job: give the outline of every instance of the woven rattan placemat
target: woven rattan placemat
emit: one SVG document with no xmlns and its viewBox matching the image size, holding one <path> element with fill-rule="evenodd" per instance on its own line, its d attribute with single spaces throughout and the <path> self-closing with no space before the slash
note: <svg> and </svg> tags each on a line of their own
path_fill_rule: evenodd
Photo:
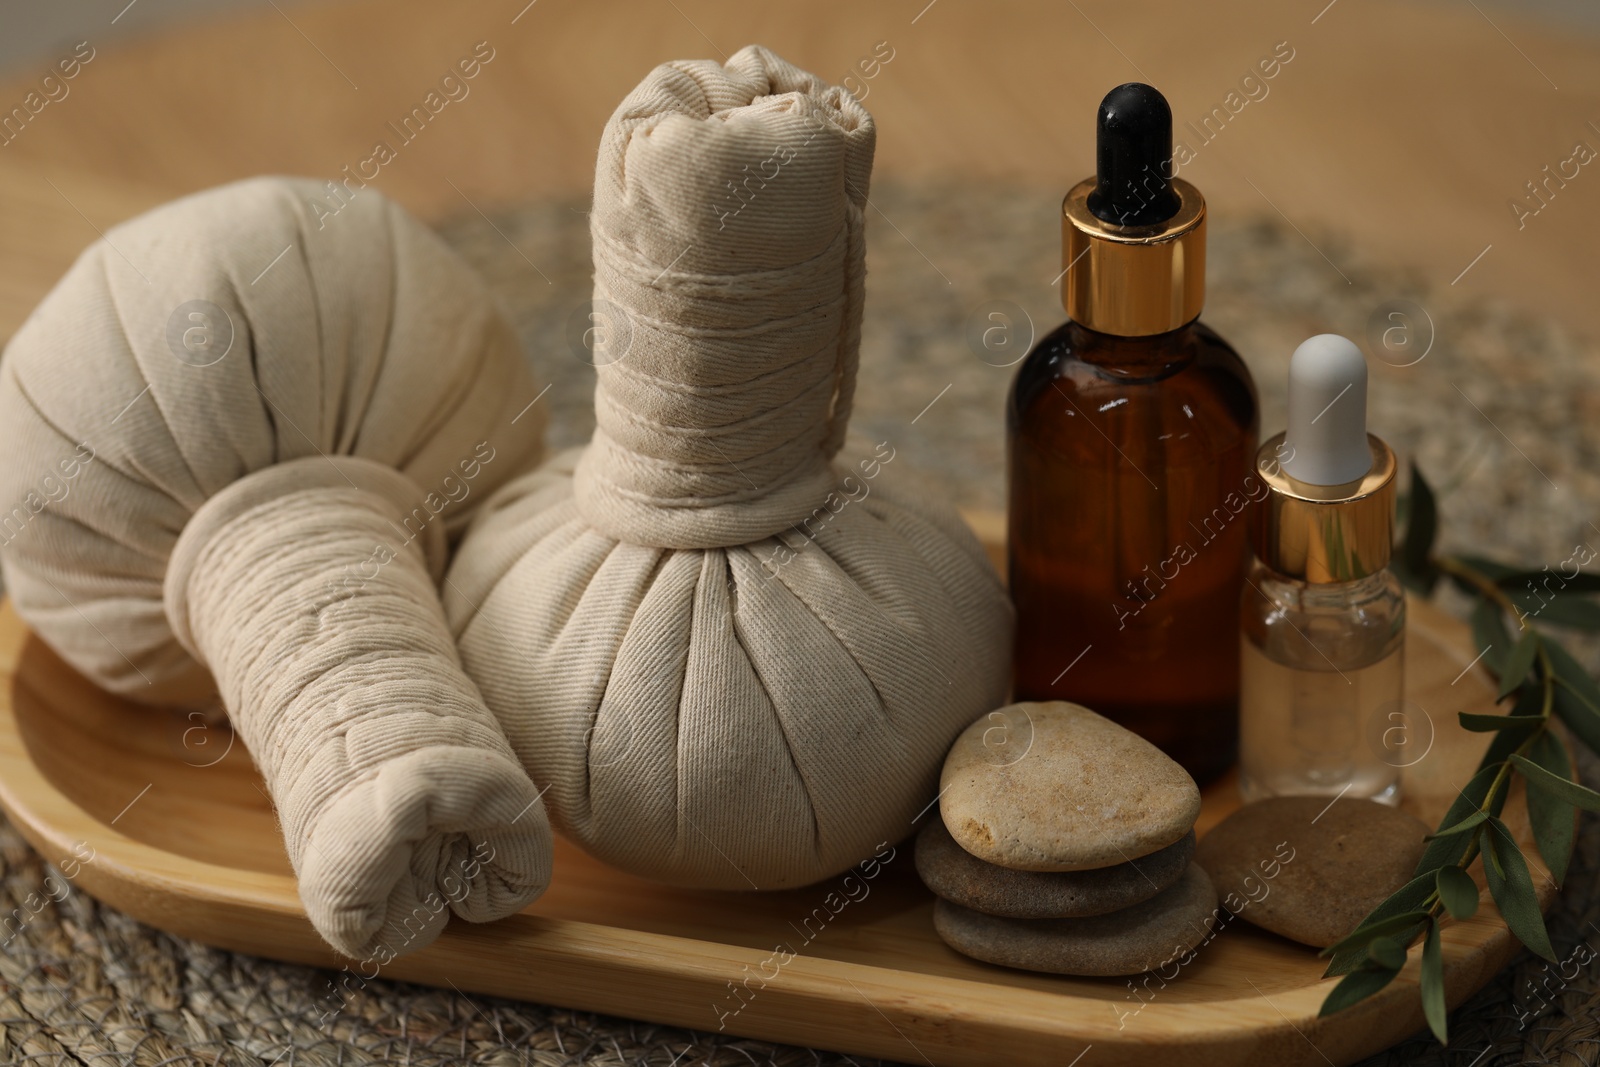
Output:
<svg viewBox="0 0 1600 1067">
<path fill-rule="evenodd" d="M 729 1066 L 869 1063 L 874 1061 L 378 980 L 368 984 L 326 1029 L 317 1024 L 332 974 L 228 953 L 170 937 L 103 907 L 78 891 L 40 908 L 47 868 L 8 824 L 0 826 L 0 1063 L 280 1065 L 408 1064 Z M 1372 426 L 1405 455 L 1415 455 L 1444 493 L 1444 542 L 1538 565 L 1565 560 L 1576 543 L 1600 544 L 1589 506 L 1600 500 L 1600 349 L 1507 308 L 1464 302 L 1441 280 L 1405 276 L 1372 263 L 1325 234 L 1305 235 L 1274 217 L 1250 222 L 1213 220 L 1207 320 L 1235 343 L 1257 374 L 1268 432 L 1283 422 L 1282 376 L 1294 344 L 1313 332 L 1389 335 L 1388 365 L 1375 367 Z M 969 323 L 1006 302 L 1017 353 L 1026 347 L 1028 319 L 1043 332 L 1061 319 L 1052 282 L 1058 271 L 1057 194 L 988 187 L 878 186 L 869 229 L 869 294 L 855 426 L 866 435 L 889 435 L 913 462 L 939 472 L 964 506 L 995 508 L 1003 503 L 1001 403 L 1012 372 L 1005 352 L 968 344 Z M 1585 815 L 1567 886 L 1549 922 L 1559 957 L 1591 960 L 1571 979 L 1526 952 L 1452 1017 L 1449 1049 L 1419 1037 L 1366 1062 L 1375 1066 L 1600 1064 L 1600 819 Z M 581 443 L 592 426 L 592 370 L 577 339 L 588 322 L 588 237 L 583 205 L 545 203 L 448 225 L 445 235 L 488 277 L 521 331 L 549 394 L 552 446 Z M 1585 781 L 1600 787 L 1600 760 L 1581 760 Z M 1595 666 L 1593 642 L 1574 646 Z"/>
</svg>

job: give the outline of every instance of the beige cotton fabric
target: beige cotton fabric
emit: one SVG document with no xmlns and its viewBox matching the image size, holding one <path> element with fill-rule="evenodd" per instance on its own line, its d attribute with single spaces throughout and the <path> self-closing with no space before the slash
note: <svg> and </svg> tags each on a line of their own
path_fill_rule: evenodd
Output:
<svg viewBox="0 0 1600 1067">
<path fill-rule="evenodd" d="M 511 332 L 472 272 L 433 234 L 373 190 L 358 190 L 336 215 L 314 209 L 329 193 L 313 181 L 257 179 L 191 196 L 116 227 L 85 253 L 17 333 L 0 364 L 0 544 L 6 584 L 20 614 L 68 662 L 106 688 L 145 703 L 201 707 L 220 696 L 271 791 L 310 919 L 335 948 L 353 957 L 385 959 L 427 945 L 453 913 L 477 922 L 513 913 L 539 894 L 550 878 L 550 833 L 539 796 L 458 660 L 437 593 L 448 541 L 496 487 L 539 459 L 543 412 L 518 413 L 537 395 Z"/>
<path fill-rule="evenodd" d="M 841 454 L 853 391 L 864 291 L 863 219 L 875 137 L 871 117 L 852 96 L 753 46 L 726 63 L 682 62 L 659 66 L 621 105 L 603 132 L 592 218 L 598 355 L 597 428 L 590 444 L 505 487 L 476 519 L 458 552 L 443 597 L 465 663 L 531 774 L 543 784 L 556 826 L 602 860 L 644 876 L 689 886 L 772 889 L 805 884 L 845 869 L 904 836 L 934 794 L 940 761 L 961 728 L 1006 697 L 1012 619 L 1009 603 L 979 544 L 952 509 L 915 487 L 891 440 Z"/>
</svg>

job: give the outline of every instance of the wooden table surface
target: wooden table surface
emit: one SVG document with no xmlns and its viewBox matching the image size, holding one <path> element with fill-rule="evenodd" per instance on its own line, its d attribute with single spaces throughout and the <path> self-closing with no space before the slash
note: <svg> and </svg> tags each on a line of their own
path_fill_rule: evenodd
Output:
<svg viewBox="0 0 1600 1067">
<path fill-rule="evenodd" d="M 809 5 L 702 0 L 481 0 L 447 3 L 376 0 L 301 6 L 285 0 L 252 14 L 176 27 L 152 39 L 106 43 L 86 34 L 94 53 L 60 100 L 47 104 L 0 153 L 0 337 L 6 338 L 97 230 L 180 193 L 266 171 L 331 177 L 367 158 L 380 138 L 399 145 L 373 184 L 430 219 L 588 187 L 597 137 L 610 110 L 654 63 L 677 57 L 721 57 L 754 40 L 835 81 L 854 72 L 879 123 L 879 178 L 983 177 L 1064 189 L 1092 170 L 1092 112 L 1105 89 L 1126 79 L 1150 80 L 1167 93 L 1194 158 L 1184 169 L 1220 214 L 1281 213 L 1327 256 L 1331 272 L 1360 257 L 1406 265 L 1436 284 L 1503 297 L 1588 333 L 1600 332 L 1593 277 L 1600 224 L 1600 168 L 1573 160 L 1578 142 L 1600 151 L 1600 40 L 1472 3 L 1363 0 L 1221 0 L 1204 4 L 996 0 L 813 0 Z M 408 145 L 389 129 L 480 41 L 493 53 L 462 100 L 452 102 Z M 0 84 L 0 114 L 22 103 L 49 65 Z M 1276 52 L 1293 58 L 1231 101 L 1227 99 L 1256 64 Z M 1216 107 L 1225 120 L 1208 143 L 1188 131 Z M 1539 214 L 1525 184 L 1546 177 L 1553 173 Z M 951 211 L 983 212 L 981 198 L 949 206 Z M 1509 203 L 1521 195 L 1530 210 L 1519 220 Z"/>
</svg>

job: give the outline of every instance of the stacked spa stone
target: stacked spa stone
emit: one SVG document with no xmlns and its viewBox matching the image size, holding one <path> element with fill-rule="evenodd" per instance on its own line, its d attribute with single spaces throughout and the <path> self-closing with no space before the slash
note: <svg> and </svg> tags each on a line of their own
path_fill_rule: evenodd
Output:
<svg viewBox="0 0 1600 1067">
<path fill-rule="evenodd" d="M 938 897 L 933 921 L 940 936 L 955 950 L 991 963 L 1037 971 L 1088 976 L 1134 975 L 1175 960 L 1202 942 L 1216 919 L 1217 894 L 1204 870 L 1190 863 L 1195 848 L 1194 824 L 1202 803 L 1197 785 L 1181 767 L 1144 739 L 1079 705 L 1055 702 L 1013 704 L 975 721 L 955 742 L 943 767 L 939 818 L 930 819 L 917 838 L 915 863 L 921 879 Z"/>
</svg>

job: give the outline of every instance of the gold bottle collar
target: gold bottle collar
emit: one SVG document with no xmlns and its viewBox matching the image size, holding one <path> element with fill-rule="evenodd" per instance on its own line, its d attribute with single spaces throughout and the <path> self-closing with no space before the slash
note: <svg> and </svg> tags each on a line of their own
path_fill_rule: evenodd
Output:
<svg viewBox="0 0 1600 1067">
<path fill-rule="evenodd" d="M 1069 317 L 1089 329 L 1120 336 L 1148 336 L 1174 330 L 1198 318 L 1204 302 L 1206 209 L 1203 198 L 1194 185 L 1174 177 L 1170 184 L 1180 203 L 1178 212 L 1163 223 L 1147 226 L 1121 226 L 1101 220 L 1088 210 L 1087 198 L 1097 185 L 1092 177 L 1071 188 L 1063 202 L 1063 259 L 1062 300 Z"/>
<path fill-rule="evenodd" d="M 1295 480 L 1282 469 L 1285 435 L 1280 433 L 1262 445 L 1256 460 L 1256 473 L 1268 490 L 1254 511 L 1250 534 L 1255 553 L 1269 568 L 1285 576 L 1315 584 L 1355 581 L 1386 568 L 1390 558 L 1394 534 L 1396 457 L 1380 438 L 1367 434 L 1374 465 L 1363 478 L 1338 486 L 1315 486 Z"/>
</svg>

